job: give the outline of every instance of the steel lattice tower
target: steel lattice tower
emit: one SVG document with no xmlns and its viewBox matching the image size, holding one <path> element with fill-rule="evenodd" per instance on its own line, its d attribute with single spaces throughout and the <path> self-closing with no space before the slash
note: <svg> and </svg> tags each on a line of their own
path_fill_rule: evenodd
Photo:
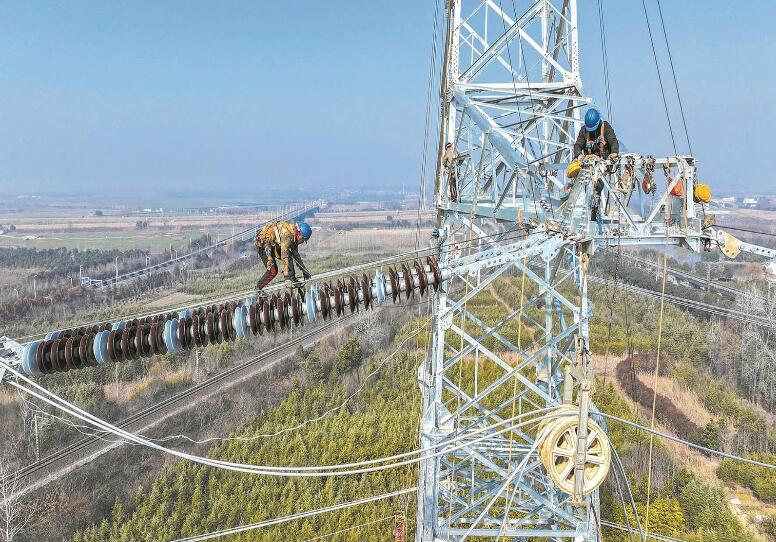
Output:
<svg viewBox="0 0 776 542">
<path fill-rule="evenodd" d="M 652 158 L 629 154 L 614 164 L 604 160 L 587 162 L 572 187 L 564 186 L 583 107 L 591 101 L 583 96 L 580 74 L 576 0 L 501 1 L 497 0 L 447 0 L 445 45 L 441 83 L 442 118 L 435 188 L 441 266 L 451 269 L 452 277 L 435 297 L 432 339 L 427 357 L 418 372 L 424 401 L 420 433 L 421 447 L 441 446 L 444 453 L 426 456 L 420 467 L 416 539 L 420 541 L 505 540 L 531 537 L 597 539 L 598 491 L 583 491 L 585 466 L 604 459 L 585 453 L 589 430 L 575 431 L 576 453 L 565 463 L 561 460 L 554 480 L 541 461 L 536 429 L 486 430 L 487 440 L 472 437 L 466 447 L 445 447 L 444 440 L 476 432 L 530 410 L 570 404 L 573 391 L 578 427 L 587 428 L 592 382 L 589 366 L 587 278 L 588 259 L 599 246 L 676 243 L 697 251 L 710 245 L 709 230 L 703 231 L 692 198 L 696 172 L 693 157 Z M 524 304 L 500 311 L 497 321 L 483 321 L 469 308 L 501 277 L 526 282 Z M 454 146 L 458 199 L 451 200 L 449 173 L 442 158 L 446 142 Z M 535 331 L 531 340 L 508 340 L 505 331 L 519 320 Z M 641 194 L 641 180 L 655 183 L 655 167 L 665 170 L 665 188 Z M 685 187 L 683 199 L 669 194 L 679 182 Z M 459 374 L 474 371 L 473 382 L 463 385 Z M 599 218 L 591 221 L 591 208 L 600 200 Z M 564 493 L 558 486 L 558 479 L 569 482 Z M 497 352 L 510 352 L 509 360 Z"/>
</svg>

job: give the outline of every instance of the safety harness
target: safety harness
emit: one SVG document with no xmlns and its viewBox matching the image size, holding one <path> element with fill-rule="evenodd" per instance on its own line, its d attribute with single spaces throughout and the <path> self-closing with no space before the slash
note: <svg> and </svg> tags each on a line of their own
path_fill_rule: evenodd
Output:
<svg viewBox="0 0 776 542">
<path fill-rule="evenodd" d="M 605 149 L 606 143 L 604 135 L 604 122 L 606 121 L 601 120 L 600 125 L 600 131 L 599 135 L 595 140 L 591 139 L 591 132 L 587 132 L 587 146 L 586 144 L 588 154 L 592 154 L 592 146 L 598 142 L 600 155 L 604 156 Z"/>
</svg>

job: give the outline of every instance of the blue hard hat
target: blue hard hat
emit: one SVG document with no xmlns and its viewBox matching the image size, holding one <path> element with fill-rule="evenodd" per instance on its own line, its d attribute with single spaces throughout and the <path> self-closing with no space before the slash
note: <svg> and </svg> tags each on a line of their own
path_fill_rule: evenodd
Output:
<svg viewBox="0 0 776 542">
<path fill-rule="evenodd" d="M 310 238 L 312 233 L 312 229 L 308 223 L 304 222 L 296 223 L 296 227 L 300 232 L 305 242 Z"/>
<path fill-rule="evenodd" d="M 588 132 L 592 132 L 596 130 L 600 127 L 601 119 L 600 113 L 596 108 L 591 108 L 586 112 L 584 122 L 585 126 Z"/>
</svg>

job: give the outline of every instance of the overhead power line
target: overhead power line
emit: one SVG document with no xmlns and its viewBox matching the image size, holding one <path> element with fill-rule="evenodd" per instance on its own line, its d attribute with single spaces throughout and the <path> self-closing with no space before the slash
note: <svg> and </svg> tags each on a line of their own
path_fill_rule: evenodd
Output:
<svg viewBox="0 0 776 542">
<path fill-rule="evenodd" d="M 687 542 L 687 541 L 680 539 L 663 535 L 652 533 L 654 532 L 642 533 L 641 531 L 616 523 L 605 520 L 601 520 L 599 523 L 604 526 L 627 532 L 640 534 L 661 542 Z"/>
<path fill-rule="evenodd" d="M 751 315 L 741 311 L 677 296 L 666 294 L 665 300 L 675 305 L 705 312 L 719 316 L 725 317 L 771 329 L 776 329 L 776 321 Z M 620 282 L 614 287 L 627 291 L 655 298 L 659 298 L 661 294 L 653 290 L 632 285 Z M 591 283 L 608 284 L 607 279 L 589 274 L 588 279 Z"/>
<path fill-rule="evenodd" d="M 672 72 L 675 89 L 685 134 L 690 155 L 693 155 L 693 152 L 688 129 L 681 95 L 678 84 L 677 77 L 670 46 L 668 41 L 667 32 L 663 15 L 663 12 L 660 0 L 656 0 L 660 17 L 661 24 L 669 60 L 670 67 Z"/>
<path fill-rule="evenodd" d="M 35 383 L 5 363 L 0 362 L 0 367 L 38 391 L 26 387 L 10 379 L 8 384 L 74 417 L 127 440 L 176 457 L 204 465 L 240 473 L 284 477 L 323 477 L 346 476 L 376 472 L 413 464 L 421 461 L 420 457 L 404 460 L 383 465 L 382 464 L 412 456 L 425 454 L 423 458 L 433 457 L 470 446 L 514 429 L 537 423 L 543 419 L 560 416 L 560 413 L 553 413 L 554 408 L 547 408 L 525 413 L 489 426 L 480 428 L 468 433 L 462 434 L 431 447 L 356 463 L 319 466 L 277 466 L 244 464 L 211 459 L 167 448 L 149 440 L 115 426 L 79 408 Z M 535 415 L 549 413 L 510 425 L 491 434 L 486 432 L 506 424 Z M 467 440 L 481 433 L 486 435 L 472 440 Z M 337 470 L 346 468 L 350 470 Z"/>
<path fill-rule="evenodd" d="M 170 542 L 199 542 L 268 527 L 288 523 L 293 521 L 357 506 L 404 495 L 417 491 L 417 487 L 411 487 L 379 495 L 339 504 L 315 510 L 294 514 L 283 517 L 246 525 L 185 538 L 176 539 Z"/>
<path fill-rule="evenodd" d="M 770 464 L 717 450 L 712 449 L 686 440 L 642 425 L 620 417 L 602 412 L 600 412 L 600 415 L 607 418 L 624 424 L 629 426 L 661 437 L 713 455 L 756 466 L 763 467 L 770 470 L 776 470 L 776 464 Z"/>
<path fill-rule="evenodd" d="M 725 230 L 731 230 L 760 235 L 772 237 L 776 237 L 776 233 L 766 232 L 759 231 L 746 228 L 737 227 L 726 225 L 719 225 L 719 228 Z"/>
<path fill-rule="evenodd" d="M 642 0 L 643 9 L 651 46 L 660 88 L 667 121 L 674 152 L 676 154 L 678 153 L 669 111 L 668 102 L 666 96 L 656 49 L 654 41 L 648 12 L 646 4 L 646 0 Z"/>
<path fill-rule="evenodd" d="M 359 524 L 346 528 L 331 532 L 311 538 L 306 539 L 301 542 L 311 542 L 325 539 L 341 533 L 349 532 L 373 525 L 390 521 L 395 521 L 398 516 L 387 516 L 379 519 Z"/>
</svg>

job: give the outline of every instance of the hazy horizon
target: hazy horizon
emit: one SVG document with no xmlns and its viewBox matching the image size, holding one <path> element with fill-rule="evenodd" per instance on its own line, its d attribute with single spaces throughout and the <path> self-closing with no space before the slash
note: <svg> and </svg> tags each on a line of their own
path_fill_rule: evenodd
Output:
<svg viewBox="0 0 776 542">
<path fill-rule="evenodd" d="M 130 193 L 221 193 L 227 198 L 261 193 L 272 186 L 287 188 L 380 186 L 418 190 L 434 4 L 409 0 L 365 5 L 340 1 L 295 4 L 231 2 L 227 11 L 199 1 L 182 4 L 139 1 L 122 5 L 92 1 L 61 3 L 37 1 L 0 4 L 0 188 L 7 193 L 67 194 L 126 191 Z M 776 78 L 766 46 L 776 16 L 763 0 L 748 5 L 759 17 L 740 19 L 737 6 L 721 0 L 706 2 L 701 12 L 692 3 L 663 5 L 693 148 L 700 164 L 700 178 L 718 191 L 761 191 L 770 187 L 760 157 L 768 156 L 767 137 L 776 114 L 756 96 L 769 96 Z M 614 126 L 623 142 L 636 152 L 664 155 L 673 153 L 640 2 L 604 2 Z M 606 112 L 596 3 L 580 3 L 581 66 L 585 91 Z M 672 113 L 679 153 L 687 151 L 657 13 L 650 1 L 653 31 Z"/>
</svg>

